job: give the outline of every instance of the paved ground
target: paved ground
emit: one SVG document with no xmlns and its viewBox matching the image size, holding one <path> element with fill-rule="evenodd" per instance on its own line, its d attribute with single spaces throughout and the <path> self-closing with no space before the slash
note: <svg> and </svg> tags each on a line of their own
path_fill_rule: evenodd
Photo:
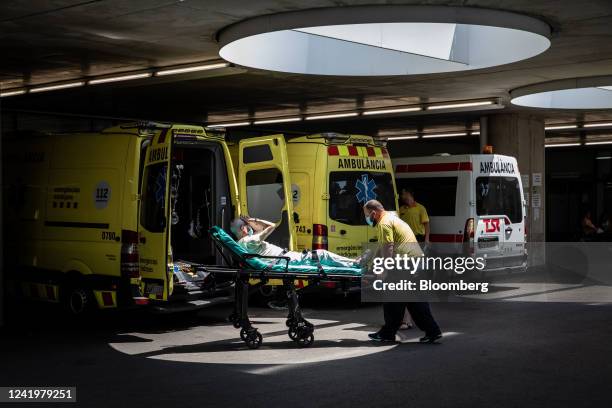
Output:
<svg viewBox="0 0 612 408">
<path fill-rule="evenodd" d="M 171 406 L 178 407 L 343 406 L 488 407 L 546 406 L 563 407 L 610 407 L 612 402 L 609 386 L 612 382 L 612 305 L 598 304 L 512 302 L 433 304 L 433 310 L 441 325 L 448 334 L 441 345 L 400 344 L 379 346 L 367 341 L 366 334 L 377 328 L 382 316 L 379 305 L 361 305 L 354 299 L 311 297 L 304 299 L 306 315 L 318 324 L 317 341 L 311 349 L 298 349 L 284 334 L 283 313 L 263 308 L 252 309 L 253 319 L 264 333 L 264 345 L 258 350 L 249 350 L 236 338 L 238 333 L 223 321 L 229 310 L 223 307 L 203 311 L 196 315 L 154 316 L 108 314 L 85 326 L 76 326 L 63 320 L 53 307 L 33 305 L 18 314 L 13 313 L 0 338 L 0 385 L 77 385 L 79 405 L 88 406 L 146 407 Z M 410 335 L 416 339 L 420 333 L 415 332 Z"/>
</svg>

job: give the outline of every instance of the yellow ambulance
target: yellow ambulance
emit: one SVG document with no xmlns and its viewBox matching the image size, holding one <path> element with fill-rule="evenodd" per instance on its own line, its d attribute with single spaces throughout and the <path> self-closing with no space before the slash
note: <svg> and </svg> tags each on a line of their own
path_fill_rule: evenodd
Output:
<svg viewBox="0 0 612 408">
<path fill-rule="evenodd" d="M 95 134 L 16 135 L 4 145 L 5 225 L 7 270 L 13 291 L 28 297 L 65 304 L 71 313 L 80 314 L 96 307 L 103 308 L 150 304 L 162 311 L 199 307 L 222 300 L 227 288 L 224 283 L 213 281 L 206 271 L 205 265 L 220 264 L 224 261 L 216 252 L 208 235 L 208 228 L 213 225 L 228 227 L 231 219 L 240 213 L 240 196 L 246 196 L 245 182 L 240 192 L 228 148 L 222 136 L 211 134 L 199 126 L 153 124 L 124 124 Z M 266 162 L 243 165 L 239 177 L 245 177 L 252 168 L 258 171 L 283 168 L 284 159 L 275 138 L 250 138 L 247 149 L 266 149 Z M 276 244 L 292 247 L 291 234 L 294 230 L 286 226 L 287 235 Z M 288 175 L 280 184 L 290 196 Z M 290 214 L 289 206 L 282 206 L 281 213 Z"/>
<path fill-rule="evenodd" d="M 348 257 L 360 257 L 363 243 L 376 242 L 375 229 L 368 226 L 363 215 L 362 206 L 367 200 L 376 199 L 382 202 L 385 208 L 395 211 L 397 207 L 396 191 L 391 160 L 384 144 L 369 136 L 332 133 L 322 133 L 313 135 L 293 137 L 280 135 L 269 136 L 278 140 L 279 153 L 287 167 L 242 176 L 247 182 L 247 200 L 242 203 L 242 213 L 283 224 L 293 224 L 296 245 L 294 250 L 317 249 L 326 249 Z M 280 184 L 275 184 L 282 174 L 290 174 L 292 215 L 282 214 L 278 209 L 284 202 L 280 194 Z M 235 161 L 237 173 L 243 174 L 249 171 L 242 168 L 246 160 L 250 165 L 264 156 L 257 157 L 254 150 L 253 158 L 245 156 Z M 230 147 L 234 157 L 238 156 L 238 144 Z M 335 287 L 336 282 L 322 282 L 324 286 L 331 288 Z M 258 142 L 242 140 L 242 146 Z M 279 233 L 285 234 L 287 230 L 283 228 Z M 258 182 L 252 182 L 257 175 Z"/>
<path fill-rule="evenodd" d="M 391 166 L 386 150 L 368 137 L 331 134 L 299 137 L 286 141 L 282 134 L 245 139 L 232 147 L 234 159 L 223 136 L 211 133 L 199 126 L 140 123 L 117 126 L 98 133 L 63 134 L 18 136 L 7 141 L 4 148 L 5 226 L 7 269 L 12 289 L 22 295 L 47 301 L 64 303 L 69 311 L 78 315 L 96 307 L 107 308 L 148 304 L 161 311 L 192 309 L 227 300 L 231 290 L 229 282 L 214 281 L 205 266 L 223 264 L 224 260 L 215 250 L 207 232 L 213 224 L 227 229 L 232 218 L 244 214 L 277 222 L 278 228 L 269 238 L 270 242 L 291 250 L 325 248 L 349 256 L 358 256 L 362 243 L 375 239 L 362 217 L 361 203 L 375 197 L 394 209 L 396 196 Z"/>
</svg>

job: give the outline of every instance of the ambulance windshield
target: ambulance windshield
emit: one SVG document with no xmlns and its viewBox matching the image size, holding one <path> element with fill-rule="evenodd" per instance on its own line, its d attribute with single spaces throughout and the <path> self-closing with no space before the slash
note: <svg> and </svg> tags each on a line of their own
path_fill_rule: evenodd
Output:
<svg viewBox="0 0 612 408">
<path fill-rule="evenodd" d="M 349 225 L 366 225 L 362 208 L 365 202 L 372 199 L 379 200 L 385 208 L 393 211 L 396 209 L 394 197 L 394 193 L 392 177 L 389 173 L 371 172 L 359 172 L 355 171 L 347 172 L 339 171 L 341 172 L 331 172 L 329 180 L 329 216 L 332 220 Z"/>
<path fill-rule="evenodd" d="M 520 187 L 517 178 L 511 177 L 478 177 L 476 181 L 477 215 L 506 215 L 514 223 L 520 223 L 523 219 Z"/>
</svg>

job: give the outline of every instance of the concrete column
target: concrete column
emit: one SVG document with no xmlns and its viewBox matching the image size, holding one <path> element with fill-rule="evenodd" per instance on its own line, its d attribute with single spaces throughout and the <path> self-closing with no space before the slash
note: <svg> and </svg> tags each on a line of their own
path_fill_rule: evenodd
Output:
<svg viewBox="0 0 612 408">
<path fill-rule="evenodd" d="M 526 225 L 528 233 L 527 240 L 534 243 L 545 242 L 545 149 L 544 144 L 545 134 L 543 118 L 524 114 L 510 114 L 489 115 L 488 124 L 488 143 L 493 145 L 494 153 L 508 155 L 516 157 L 523 180 L 523 186 L 527 203 Z M 532 265 L 543 264 L 545 260 L 545 254 L 541 251 L 530 251 L 530 260 Z"/>
</svg>

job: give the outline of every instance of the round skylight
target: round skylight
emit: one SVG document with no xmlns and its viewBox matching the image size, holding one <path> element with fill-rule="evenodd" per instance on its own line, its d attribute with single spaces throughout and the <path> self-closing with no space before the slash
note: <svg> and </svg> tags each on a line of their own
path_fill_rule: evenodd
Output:
<svg viewBox="0 0 612 408">
<path fill-rule="evenodd" d="M 361 76 L 408 75 L 471 70 L 511 63 L 538 55 L 550 46 L 548 25 L 536 19 L 508 12 L 460 7 L 416 6 L 360 6 L 362 7 L 321 8 L 257 17 L 227 27 L 218 34 L 221 58 L 239 65 L 266 70 L 304 74 Z"/>
<path fill-rule="evenodd" d="M 569 79 L 531 85 L 511 91 L 511 103 L 515 105 L 538 108 L 559 109 L 608 109 L 612 108 L 612 76 L 602 76 L 598 77 L 590 77 Z"/>
</svg>

